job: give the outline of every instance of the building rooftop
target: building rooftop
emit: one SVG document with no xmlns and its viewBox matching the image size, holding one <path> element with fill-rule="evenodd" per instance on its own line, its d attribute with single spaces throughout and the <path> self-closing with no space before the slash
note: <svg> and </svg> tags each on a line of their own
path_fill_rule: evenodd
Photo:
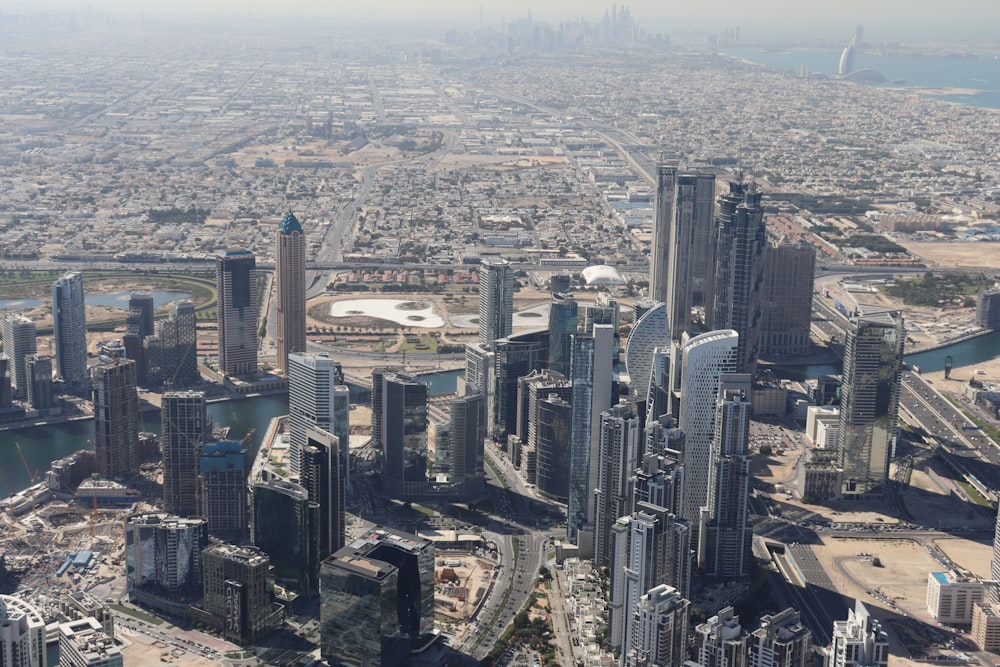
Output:
<svg viewBox="0 0 1000 667">
<path fill-rule="evenodd" d="M 290 208 L 283 218 L 278 228 L 282 234 L 289 235 L 295 232 L 304 233 L 300 223 Z"/>
</svg>

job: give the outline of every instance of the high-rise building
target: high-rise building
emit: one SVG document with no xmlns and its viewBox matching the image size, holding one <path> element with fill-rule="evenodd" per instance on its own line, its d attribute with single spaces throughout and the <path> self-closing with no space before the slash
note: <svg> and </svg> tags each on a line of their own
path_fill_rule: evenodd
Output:
<svg viewBox="0 0 1000 667">
<path fill-rule="evenodd" d="M 221 250 L 216 252 L 216 261 L 219 371 L 228 376 L 248 376 L 257 372 L 257 353 L 258 299 L 255 255 L 249 250 Z"/>
<path fill-rule="evenodd" d="M 707 290 L 711 288 L 713 276 L 715 236 L 714 232 L 715 178 L 713 174 L 679 174 L 676 179 L 671 219 L 670 244 L 668 251 L 668 268 L 667 289 L 664 301 L 666 305 L 666 315 L 672 329 L 669 335 L 678 340 L 683 332 L 693 335 L 702 329 L 694 325 L 692 311 L 693 307 L 704 305 Z"/>
<path fill-rule="evenodd" d="M 694 628 L 696 636 L 695 661 L 700 667 L 744 667 L 746 659 L 747 639 L 739 622 L 739 618 L 732 607 L 727 607 Z"/>
<path fill-rule="evenodd" d="M 488 410 L 488 434 L 496 440 L 503 441 L 506 436 L 515 432 L 515 426 L 518 408 L 518 382 L 520 378 L 546 366 L 548 357 L 549 332 L 543 329 L 516 334 L 493 342 L 492 346 L 494 367 L 491 375 L 493 383 L 491 390 L 483 392 L 491 396 L 492 405 Z M 493 422 L 489 423 L 489 414 L 493 415 Z"/>
<path fill-rule="evenodd" d="M 841 391 L 839 433 L 839 458 L 843 473 L 842 495 L 847 498 L 881 497 L 887 480 L 898 421 L 898 409 L 904 342 L 903 318 L 900 311 L 870 309 L 851 321 L 845 342 L 844 375 Z"/>
<path fill-rule="evenodd" d="M 739 334 L 736 372 L 754 374 L 758 353 L 761 318 L 760 293 L 763 280 L 763 255 L 766 242 L 766 231 L 759 187 L 752 183 L 730 182 L 730 191 L 719 198 L 719 214 L 717 219 L 714 276 L 706 304 L 706 317 L 710 330 L 733 329 Z"/>
<path fill-rule="evenodd" d="M 625 349 L 625 363 L 632 387 L 632 396 L 643 402 L 643 411 L 647 410 L 653 376 L 653 365 L 655 349 L 670 346 L 670 332 L 666 304 L 657 304 L 648 310 L 636 321 L 628 338 Z"/>
<path fill-rule="evenodd" d="M 447 473 L 449 482 L 454 486 L 457 494 L 463 497 L 474 497 L 484 491 L 484 441 L 486 434 L 486 407 L 484 394 L 477 392 L 472 392 L 449 400 L 450 414 L 450 464 Z"/>
<path fill-rule="evenodd" d="M 12 396 L 17 399 L 27 399 L 28 375 L 26 361 L 27 357 L 36 353 L 36 328 L 34 322 L 20 314 L 9 313 L 3 316 L 2 323 L 2 337 L 4 353 L 11 359 L 10 373 Z"/>
<path fill-rule="evenodd" d="M 671 345 L 654 348 L 652 355 L 648 392 L 646 398 L 646 422 L 650 423 L 665 415 L 669 414 L 672 405 L 671 396 L 671 367 L 672 343 Z"/>
<path fill-rule="evenodd" d="M 480 265 L 479 276 L 479 344 L 486 346 L 496 340 L 508 337 L 512 330 L 514 279 L 513 268 L 505 259 L 484 259 Z"/>
<path fill-rule="evenodd" d="M 301 452 L 306 442 L 306 431 L 310 426 L 319 428 L 338 437 L 342 485 L 345 489 L 348 483 L 350 398 L 348 387 L 342 383 L 341 365 L 324 355 L 291 353 L 288 357 L 285 368 L 289 385 L 289 418 L 288 423 L 290 456 L 293 473 L 299 474 Z"/>
<path fill-rule="evenodd" d="M 748 522 L 748 507 L 751 484 L 751 457 L 749 453 L 750 397 L 750 377 L 746 373 L 720 376 L 709 472 L 709 480 L 706 504 L 702 511 L 697 560 L 708 578 L 720 581 L 749 581 L 752 564 L 752 528 Z"/>
<path fill-rule="evenodd" d="M 122 338 L 126 358 L 136 361 L 138 381 L 140 385 L 145 385 L 147 366 L 143 344 L 146 337 L 154 334 L 154 302 L 152 292 L 135 292 L 130 295 L 128 313 L 126 320 L 126 331 Z"/>
<path fill-rule="evenodd" d="M 54 401 L 52 377 L 52 357 L 34 354 L 25 357 L 27 390 L 26 399 L 32 409 L 42 411 L 50 409 L 54 406 Z"/>
<path fill-rule="evenodd" d="M 763 260 L 763 282 L 761 292 L 760 354 L 766 357 L 809 354 L 813 291 L 816 255 L 815 246 L 805 242 L 796 243 L 780 242 L 765 245 Z"/>
<path fill-rule="evenodd" d="M 201 381 L 197 357 L 197 345 L 196 316 L 193 302 L 186 300 L 181 300 L 173 303 L 166 318 L 157 322 L 155 336 L 147 336 L 143 341 L 143 345 L 147 368 L 146 383 L 152 386 L 165 385 L 176 389 L 194 386 Z"/>
<path fill-rule="evenodd" d="M 306 353 L 306 290 L 305 277 L 306 273 L 305 238 L 302 226 L 290 209 L 284 216 L 275 233 L 275 269 L 276 291 L 277 343 L 277 365 L 280 370 L 287 373 L 288 355 L 292 353 Z"/>
<path fill-rule="evenodd" d="M 246 449 L 241 442 L 224 440 L 200 445 L 198 458 L 199 514 L 207 520 L 209 534 L 219 539 L 237 543 L 243 541 L 249 527 L 247 490 Z"/>
<path fill-rule="evenodd" d="M 629 481 L 631 501 L 631 512 L 637 511 L 638 504 L 642 502 L 662 507 L 676 515 L 682 506 L 684 491 L 684 466 L 679 463 L 680 454 L 678 450 L 668 451 L 658 447 L 653 451 L 647 450 Z M 664 434 L 672 434 L 668 437 L 678 437 L 683 448 L 683 432 L 675 428 L 664 428 L 658 424 L 652 428 L 662 429 Z M 649 431 L 651 427 L 647 427 L 647 447 L 654 439 L 650 438 Z M 681 587 L 682 593 L 687 591 Z"/>
<path fill-rule="evenodd" d="M 764 615 L 760 621 L 760 627 L 752 633 L 748 639 L 747 667 L 806 667 L 813 664 L 812 648 L 812 633 L 801 622 L 799 612 L 793 608 L 787 608 L 780 613 Z"/>
<path fill-rule="evenodd" d="M 678 167 L 674 165 L 660 165 L 657 172 L 657 182 L 652 243 L 650 250 L 650 262 L 649 297 L 664 304 L 667 299 L 669 279 L 669 256 L 671 245 L 671 234 L 673 230 L 674 200 Z"/>
<path fill-rule="evenodd" d="M 141 603 L 180 617 L 186 617 L 189 601 L 202 595 L 202 550 L 208 543 L 207 523 L 201 518 L 182 518 L 162 513 L 145 513 L 129 516 L 125 525 L 126 582 L 130 600 Z"/>
<path fill-rule="evenodd" d="M 120 648 L 116 645 L 114 639 L 106 633 L 100 623 L 92 616 L 59 624 L 59 667 L 122 667 L 124 663 Z"/>
<path fill-rule="evenodd" d="M 552 395 L 556 395 L 568 401 L 572 395 L 572 387 L 568 378 L 550 370 L 534 370 L 518 379 L 517 417 L 516 418 L 517 428 L 512 430 L 525 445 L 538 448 L 538 416 L 539 402 Z"/>
<path fill-rule="evenodd" d="M 570 345 L 570 335 L 577 331 L 578 321 L 578 306 L 576 301 L 572 296 L 565 294 L 552 294 L 550 307 L 549 322 L 549 355 L 548 366 L 550 370 L 565 375 L 569 375 Z"/>
<path fill-rule="evenodd" d="M 326 559 L 321 564 L 320 584 L 321 592 L 320 625 L 322 657 L 331 664 L 385 667 L 407 664 L 412 649 L 433 629 L 434 611 L 434 548 L 430 541 L 378 526 Z"/>
<path fill-rule="evenodd" d="M 382 484 L 384 489 L 389 495 L 403 500 L 419 498 L 427 489 L 427 386 L 410 376 L 399 373 L 382 375 L 382 413 L 381 417 L 383 452 Z"/>
<path fill-rule="evenodd" d="M 572 408 L 568 401 L 557 394 L 550 393 L 547 397 L 537 402 L 535 437 L 535 449 L 537 457 L 537 469 L 536 486 L 541 493 L 560 502 L 565 502 L 569 494 L 570 441 L 572 418 Z"/>
<path fill-rule="evenodd" d="M 889 645 L 887 633 L 882 629 L 880 622 L 872 618 L 867 608 L 861 601 L 857 599 L 854 610 L 849 610 L 847 621 L 834 621 L 831 645 L 826 656 L 825 667 L 888 667 Z"/>
<path fill-rule="evenodd" d="M 655 665 L 659 667 L 682 667 L 687 657 L 687 639 L 689 627 L 689 601 L 681 596 L 678 591 L 662 583 L 641 596 L 632 613 L 633 621 L 632 642 L 627 646 L 623 646 L 621 662 L 622 667 L 645 667 Z"/>
<path fill-rule="evenodd" d="M 629 484 L 629 479 L 638 465 L 642 435 L 641 423 L 632 403 L 622 402 L 601 413 L 598 455 L 594 464 L 598 466 L 598 482 L 596 489 L 594 523 L 595 534 L 593 559 L 595 566 L 610 568 L 612 564 L 612 528 L 617 520 L 628 513 L 631 502 Z"/>
<path fill-rule="evenodd" d="M 198 496 L 199 447 L 211 438 L 211 426 L 208 417 L 204 393 L 195 391 L 173 391 L 162 394 L 161 411 L 161 447 L 163 459 L 163 498 L 165 511 L 170 514 L 183 517 L 200 515 Z"/>
<path fill-rule="evenodd" d="M 57 378 L 77 391 L 84 391 L 88 380 L 87 371 L 86 319 L 85 314 L 83 277 L 81 272 L 68 272 L 53 283 L 52 291 L 53 307 L 53 325 Z"/>
<path fill-rule="evenodd" d="M 991 577 L 993 581 L 1000 582 L 1000 511 L 998 511 L 995 528 L 991 562 Z M 994 605 L 1000 604 L 1000 586 L 991 586 L 988 592 L 989 602 Z"/>
<path fill-rule="evenodd" d="M 504 422 L 504 417 L 498 414 L 496 395 L 496 354 L 493 349 L 493 345 L 481 345 L 477 343 L 466 344 L 465 351 L 466 372 L 465 376 L 466 386 L 470 386 L 484 394 L 487 405 L 487 435 L 492 438 L 501 428 L 498 424 Z"/>
<path fill-rule="evenodd" d="M 976 325 L 985 328 L 991 329 L 1000 328 L 1000 288 L 993 288 L 980 293 L 977 300 Z"/>
<path fill-rule="evenodd" d="M 346 501 L 346 494 L 343 483 L 339 442 L 336 436 L 318 427 L 308 426 L 305 433 L 305 443 L 301 451 L 299 476 L 301 486 L 308 491 L 309 499 L 319 505 L 319 558 L 324 558 L 343 546 L 345 531 L 344 513 Z"/>
<path fill-rule="evenodd" d="M 227 640 L 245 644 L 259 640 L 276 627 L 282 616 L 282 608 L 273 601 L 273 586 L 269 580 L 270 558 L 262 550 L 249 546 L 236 546 L 228 544 L 212 544 L 202 551 L 204 575 L 203 598 L 200 608 L 194 610 L 196 619 L 204 619 L 217 629 L 221 630 Z"/>
<path fill-rule="evenodd" d="M 383 394 L 384 388 L 383 381 L 383 377 L 388 374 L 394 374 L 402 370 L 395 367 L 382 368 L 382 367 L 372 369 L 371 405 L 372 421 L 372 437 L 371 446 L 374 451 L 383 451 L 382 432 L 382 424 L 384 400 Z M 466 353 L 468 358 L 468 347 Z"/>
<path fill-rule="evenodd" d="M 612 527 L 612 534 L 609 631 L 609 643 L 614 648 L 632 646 L 634 627 L 632 623 L 634 610 L 642 595 L 658 584 L 664 583 L 678 590 L 681 597 L 685 597 L 690 588 L 692 560 L 689 529 L 686 522 L 677 518 L 665 508 L 640 502 L 634 512 L 620 517 Z"/>
<path fill-rule="evenodd" d="M 93 407 L 94 411 L 96 467 L 99 474 L 106 479 L 117 479 L 136 474 L 139 469 L 139 432 L 141 420 L 139 411 L 135 361 L 118 359 L 113 363 L 93 367 Z"/>
<path fill-rule="evenodd" d="M 278 478 L 254 482 L 252 489 L 252 544 L 262 549 L 271 559 L 275 581 L 308 597 L 315 595 L 318 589 L 320 521 L 320 505 L 309 498 L 308 490 L 299 484 Z"/>
<path fill-rule="evenodd" d="M 620 321 L 620 304 L 609 293 L 601 292 L 597 296 L 594 302 L 583 304 L 582 309 L 582 316 L 579 323 L 579 331 L 589 334 L 593 333 L 594 325 L 611 325 L 616 335 L 616 344 L 618 328 Z"/>
<path fill-rule="evenodd" d="M 672 369 L 679 367 L 677 388 L 681 397 L 676 425 L 684 431 L 684 502 L 679 515 L 689 521 L 694 533 L 698 529 L 702 507 L 707 500 L 719 381 L 722 375 L 736 371 L 739 334 L 730 329 L 701 334 L 674 348 L 678 353 L 672 361 Z M 698 539 L 693 539 L 693 544 L 699 544 Z"/>
<path fill-rule="evenodd" d="M 45 630 L 46 624 L 41 612 L 29 603 L 17 597 L 0 594 L 0 665 L 16 667 L 43 667 L 47 666 L 46 655 Z"/>
</svg>

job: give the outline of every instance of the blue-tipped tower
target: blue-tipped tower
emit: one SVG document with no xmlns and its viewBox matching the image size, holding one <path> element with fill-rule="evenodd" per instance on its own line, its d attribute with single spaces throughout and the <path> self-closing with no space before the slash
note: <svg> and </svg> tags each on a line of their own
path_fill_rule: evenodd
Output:
<svg viewBox="0 0 1000 667">
<path fill-rule="evenodd" d="M 303 230 L 300 223 L 290 208 L 283 218 L 279 226 L 280 233 L 287 235 L 297 232 L 301 234 Z"/>
</svg>

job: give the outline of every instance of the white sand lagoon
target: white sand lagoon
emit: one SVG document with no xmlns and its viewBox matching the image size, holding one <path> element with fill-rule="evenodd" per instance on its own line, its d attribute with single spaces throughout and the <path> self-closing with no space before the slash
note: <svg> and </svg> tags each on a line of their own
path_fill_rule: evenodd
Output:
<svg viewBox="0 0 1000 667">
<path fill-rule="evenodd" d="M 426 328 L 436 328 L 444 326 L 444 320 L 434 312 L 433 304 L 419 300 L 375 299 L 353 299 L 341 301 L 332 302 L 330 308 L 330 316 L 337 318 L 371 317 L 390 321 L 407 327 Z"/>
</svg>

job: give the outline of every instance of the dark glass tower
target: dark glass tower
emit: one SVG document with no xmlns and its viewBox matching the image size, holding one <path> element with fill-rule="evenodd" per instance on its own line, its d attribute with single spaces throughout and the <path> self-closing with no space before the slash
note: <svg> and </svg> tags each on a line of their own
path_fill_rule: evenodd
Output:
<svg viewBox="0 0 1000 667">
<path fill-rule="evenodd" d="M 223 374 L 233 376 L 249 376 L 257 371 L 257 336 L 258 306 L 255 256 L 248 250 L 221 250 L 216 252 L 216 260 L 219 367 Z"/>
</svg>

